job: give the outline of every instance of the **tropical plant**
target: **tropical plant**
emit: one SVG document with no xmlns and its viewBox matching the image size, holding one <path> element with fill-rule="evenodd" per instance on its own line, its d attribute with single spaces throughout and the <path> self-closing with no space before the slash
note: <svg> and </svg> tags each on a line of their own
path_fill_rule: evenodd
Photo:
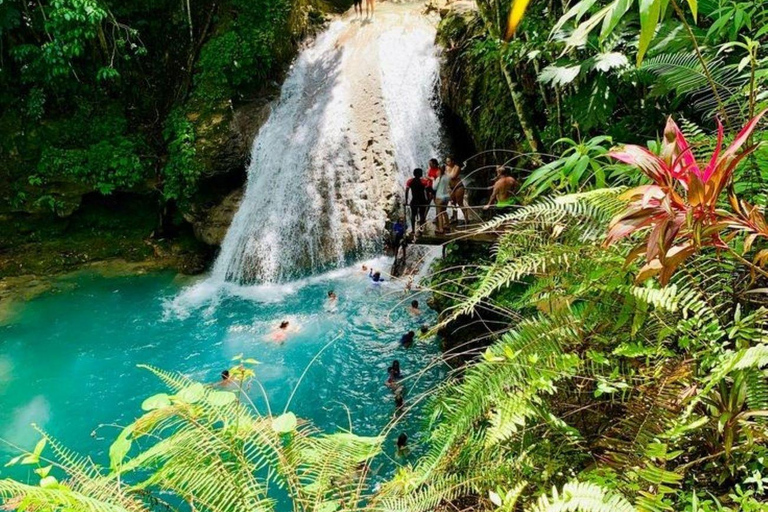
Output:
<svg viewBox="0 0 768 512">
<path fill-rule="evenodd" d="M 612 141 L 609 136 L 596 136 L 582 143 L 569 138 L 562 138 L 556 141 L 555 145 L 562 144 L 565 148 L 559 158 L 540 167 L 532 172 L 522 185 L 521 190 L 527 190 L 527 197 L 532 199 L 546 192 L 562 192 L 571 193 L 576 192 L 582 187 L 588 184 L 593 184 L 598 188 L 606 187 L 606 171 L 604 163 L 600 158 L 607 154 L 610 149 L 605 145 L 610 145 Z"/>
<path fill-rule="evenodd" d="M 605 244 L 610 245 L 641 230 L 650 229 L 650 234 L 629 254 L 628 261 L 643 255 L 647 264 L 638 273 L 638 281 L 657 275 L 661 283 L 666 284 L 679 265 L 703 247 L 709 246 L 731 251 L 728 241 L 738 234 L 747 235 L 743 252 L 748 252 L 757 237 L 768 237 L 768 226 L 759 210 L 730 192 L 727 196 L 733 211 L 726 211 L 720 207 L 721 195 L 728 185 L 738 164 L 755 149 L 754 145 L 741 149 L 747 142 L 764 112 L 750 120 L 726 150 L 721 151 L 723 128 L 720 123 L 715 150 L 706 164 L 697 163 L 693 150 L 675 122 L 670 118 L 665 129 L 661 155 L 656 155 L 641 146 L 629 145 L 610 151 L 609 156 L 638 168 L 652 181 L 651 185 L 640 186 L 627 192 L 624 197 L 630 201 L 628 208 L 613 220 Z M 766 253 L 760 252 L 754 261 L 761 265 Z"/>
<path fill-rule="evenodd" d="M 73 453 L 43 431 L 42 439 L 31 452 L 16 457 L 9 463 L 31 465 L 40 479 L 37 485 L 21 483 L 10 479 L 0 480 L 0 496 L 6 505 L 14 510 L 32 512 L 67 510 L 82 512 L 147 512 L 153 510 L 195 510 L 215 512 L 273 511 L 279 498 L 273 493 L 276 488 L 285 488 L 291 496 L 294 510 L 328 511 L 353 510 L 359 507 L 364 489 L 361 483 L 367 471 L 366 463 L 379 452 L 382 438 L 362 437 L 349 432 L 322 434 L 290 412 L 261 414 L 243 391 L 253 373 L 251 366 L 256 361 L 239 357 L 230 372 L 230 381 L 236 390 L 203 385 L 183 376 L 148 367 L 169 389 L 169 393 L 159 393 L 144 400 L 142 416 L 122 430 L 109 449 L 110 466 L 104 469 L 88 458 Z"/>
</svg>

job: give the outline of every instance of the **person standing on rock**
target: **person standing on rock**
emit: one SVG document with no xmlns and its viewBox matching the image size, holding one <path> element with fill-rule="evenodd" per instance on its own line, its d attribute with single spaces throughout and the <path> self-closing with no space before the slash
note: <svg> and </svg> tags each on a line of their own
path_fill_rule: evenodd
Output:
<svg viewBox="0 0 768 512">
<path fill-rule="evenodd" d="M 434 199 L 436 210 L 436 234 L 443 234 L 450 231 L 450 224 L 447 212 L 447 207 L 451 199 L 450 188 L 450 180 L 443 168 L 437 168 L 438 173 L 433 186 L 435 198 Z"/>
<path fill-rule="evenodd" d="M 440 170 L 438 160 L 434 158 L 431 158 L 428 163 L 427 178 L 434 182 L 438 177 Z"/>
<path fill-rule="evenodd" d="M 514 204 L 516 200 L 514 193 L 518 185 L 517 180 L 511 176 L 510 170 L 503 166 L 498 166 L 496 170 L 497 175 L 489 202 L 482 209 L 487 210 L 494 206 L 499 210 L 504 209 Z"/>
<path fill-rule="evenodd" d="M 375 1 L 376 0 L 366 0 L 366 17 L 374 18 L 373 17 L 374 13 Z"/>
<path fill-rule="evenodd" d="M 362 1 L 363 0 L 354 0 L 354 9 L 356 16 L 362 17 L 363 12 Z"/>
<path fill-rule="evenodd" d="M 465 224 L 469 222 L 468 209 L 464 207 L 465 187 L 461 174 L 461 168 L 450 155 L 446 159 L 446 173 L 449 179 L 450 195 L 450 199 L 454 206 L 451 222 L 458 222 L 458 209 L 462 210 Z"/>
<path fill-rule="evenodd" d="M 427 209 L 431 199 L 431 189 L 432 185 L 431 181 L 423 177 L 423 171 L 420 167 L 413 170 L 413 177 L 406 182 L 405 203 L 410 206 L 412 230 L 414 241 L 426 222 Z"/>
</svg>

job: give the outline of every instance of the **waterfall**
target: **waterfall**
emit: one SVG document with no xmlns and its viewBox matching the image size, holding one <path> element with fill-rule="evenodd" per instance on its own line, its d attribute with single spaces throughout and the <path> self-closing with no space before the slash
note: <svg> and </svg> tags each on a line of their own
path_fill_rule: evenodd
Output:
<svg viewBox="0 0 768 512">
<path fill-rule="evenodd" d="M 299 55 L 289 72 L 272 112 L 253 143 L 245 194 L 222 245 L 212 272 L 212 280 L 245 284 L 288 281 L 305 274 L 343 263 L 348 256 L 369 254 L 379 247 L 388 213 L 394 210 L 405 178 L 414 166 L 423 166 L 441 148 L 441 133 L 435 99 L 439 62 L 434 42 L 435 28 L 426 19 L 401 6 L 391 6 L 368 24 L 356 20 L 336 21 Z"/>
</svg>

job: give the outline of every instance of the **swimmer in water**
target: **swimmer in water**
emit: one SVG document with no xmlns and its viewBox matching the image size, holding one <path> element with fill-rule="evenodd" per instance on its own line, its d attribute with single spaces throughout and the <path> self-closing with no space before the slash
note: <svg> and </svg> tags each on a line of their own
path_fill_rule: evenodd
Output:
<svg viewBox="0 0 768 512">
<path fill-rule="evenodd" d="M 338 298 L 334 291 L 332 290 L 331 290 L 327 292 L 328 302 L 331 304 L 335 304 Z"/>
<path fill-rule="evenodd" d="M 422 312 L 419 308 L 419 303 L 417 300 L 413 300 L 409 309 L 410 314 L 413 316 L 419 316 L 423 313 Z"/>
<path fill-rule="evenodd" d="M 377 271 L 375 273 L 371 267 L 369 274 L 369 277 L 374 284 L 379 284 L 384 282 L 384 280 L 381 276 L 381 272 Z"/>
<path fill-rule="evenodd" d="M 233 384 L 233 382 L 230 375 L 230 370 L 226 369 L 221 372 L 221 379 L 216 385 L 224 387 L 226 387 L 232 384 Z"/>
<path fill-rule="evenodd" d="M 286 321 L 282 321 L 278 328 L 270 336 L 272 340 L 277 342 L 282 343 L 286 340 L 289 333 L 298 331 L 298 327 L 294 326 L 291 326 L 289 321 L 285 320 Z"/>
<path fill-rule="evenodd" d="M 388 369 L 388 377 L 384 385 L 389 388 L 394 394 L 403 393 L 402 386 L 399 381 L 402 377 L 400 369 L 400 364 L 398 360 L 394 360 L 392 364 Z"/>
<path fill-rule="evenodd" d="M 407 445 L 408 437 L 406 433 L 401 433 L 398 437 L 396 444 L 397 449 L 396 451 L 396 455 L 402 457 L 407 456 L 410 450 Z"/>
<path fill-rule="evenodd" d="M 400 344 L 405 348 L 410 348 L 412 345 L 414 341 L 415 337 L 415 335 L 414 331 L 408 331 L 407 333 L 402 336 L 400 340 Z"/>
</svg>

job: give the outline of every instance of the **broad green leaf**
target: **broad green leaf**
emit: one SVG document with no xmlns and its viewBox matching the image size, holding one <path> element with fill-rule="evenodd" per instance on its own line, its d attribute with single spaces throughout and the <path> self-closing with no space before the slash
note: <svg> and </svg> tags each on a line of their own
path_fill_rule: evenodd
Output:
<svg viewBox="0 0 768 512">
<path fill-rule="evenodd" d="M 7 467 L 12 466 L 20 462 L 25 456 L 26 455 L 20 455 L 15 457 L 14 457 L 8 461 L 5 465 L 5 467 Z"/>
<path fill-rule="evenodd" d="M 572 7 L 561 17 L 551 31 L 552 34 L 559 32 L 568 20 L 573 19 L 577 22 L 583 17 L 596 2 L 598 0 L 583 0 Z"/>
<path fill-rule="evenodd" d="M 43 478 L 42 478 L 39 483 L 40 487 L 47 488 L 49 488 L 54 487 L 58 485 L 58 482 L 56 478 L 52 476 L 47 476 Z"/>
<path fill-rule="evenodd" d="M 579 65 L 564 67 L 550 65 L 543 69 L 539 75 L 538 80 L 544 83 L 548 83 L 554 86 L 564 86 L 570 83 L 578 77 L 582 67 Z"/>
<path fill-rule="evenodd" d="M 297 424 L 297 420 L 296 416 L 291 412 L 289 412 L 277 417 L 273 419 L 272 423 L 272 427 L 275 432 L 282 434 L 289 433 L 295 430 Z"/>
<path fill-rule="evenodd" d="M 609 6 L 610 8 L 604 19 L 600 34 L 600 39 L 605 39 L 615 28 L 632 5 L 635 0 L 614 0 Z"/>
<path fill-rule="evenodd" d="M 36 474 L 42 478 L 46 478 L 52 468 L 52 465 L 42 467 L 38 468 L 37 467 L 34 471 Z"/>
<path fill-rule="evenodd" d="M 694 20 L 695 21 L 697 20 L 698 4 L 698 0 L 687 0 L 687 2 L 691 10 Z"/>
<path fill-rule="evenodd" d="M 649 47 L 657 27 L 659 20 L 661 4 L 661 0 L 639 0 L 640 22 L 641 27 L 638 47 L 637 62 L 638 67 L 642 62 L 643 58 Z"/>
<path fill-rule="evenodd" d="M 129 451 L 132 445 L 132 441 L 130 440 L 130 436 L 133 432 L 133 426 L 127 426 L 112 444 L 109 450 L 110 464 L 110 468 L 114 471 L 118 469 L 122 463 L 123 460 Z"/>
<path fill-rule="evenodd" d="M 222 407 L 234 402 L 237 398 L 235 394 L 231 392 L 227 391 L 213 391 L 206 397 L 206 401 L 211 405 L 217 407 Z"/>
<path fill-rule="evenodd" d="M 205 393 L 205 387 L 200 383 L 195 383 L 186 387 L 180 391 L 177 395 L 179 399 L 189 404 L 193 404 L 198 402 L 204 397 Z"/>
<path fill-rule="evenodd" d="M 41 438 L 36 444 L 32 453 L 34 455 L 38 457 L 41 455 L 47 443 L 47 442 L 46 438 Z"/>
<path fill-rule="evenodd" d="M 584 172 L 589 164 L 590 160 L 588 155 L 582 155 L 578 160 L 571 172 L 570 179 L 571 186 L 575 188 L 577 187 L 579 183 Z"/>
<path fill-rule="evenodd" d="M 147 398 L 143 401 L 141 406 L 142 410 L 146 411 L 150 411 L 167 407 L 171 405 L 170 397 L 165 393 L 160 393 Z"/>
</svg>

